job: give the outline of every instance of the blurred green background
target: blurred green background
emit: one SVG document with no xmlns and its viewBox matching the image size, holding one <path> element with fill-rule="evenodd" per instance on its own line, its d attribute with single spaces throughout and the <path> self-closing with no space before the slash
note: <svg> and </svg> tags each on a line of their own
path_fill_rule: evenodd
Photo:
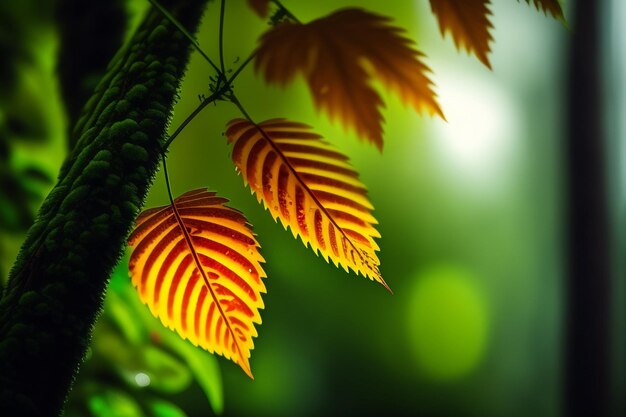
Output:
<svg viewBox="0 0 626 417">
<path fill-rule="evenodd" d="M 234 364 L 191 347 L 154 321 L 132 290 L 124 261 L 115 272 L 93 344 L 67 409 L 71 416 L 203 416 L 221 412 L 225 416 L 412 415 L 455 416 L 556 416 L 561 412 L 563 329 L 563 160 L 565 61 L 570 31 L 561 24 L 516 1 L 494 1 L 493 9 L 492 72 L 464 52 L 458 53 L 449 37 L 442 39 L 426 0 L 309 1 L 282 2 L 304 22 L 354 4 L 392 17 L 425 54 L 447 122 L 414 114 L 394 96 L 386 96 L 385 150 L 382 154 L 315 112 L 303 81 L 285 89 L 265 86 L 249 67 L 234 85 L 239 98 L 255 121 L 281 116 L 309 123 L 349 156 L 368 188 L 379 221 L 382 273 L 395 294 L 390 296 L 382 287 L 329 265 L 293 238 L 263 210 L 235 172 L 223 133 L 226 122 L 240 114 L 228 102 L 208 107 L 185 130 L 172 145 L 168 163 L 174 195 L 202 186 L 217 191 L 248 216 L 260 241 L 268 275 L 262 326 L 251 359 L 254 382 Z M 0 205 L 6 206 L 0 236 L 2 272 L 5 277 L 25 231 L 15 214 L 34 209 L 50 186 L 65 154 L 69 121 L 56 74 L 56 57 L 64 45 L 54 20 L 34 17 L 35 8 L 2 5 L 3 15 L 25 32 L 23 49 L 33 51 L 34 60 L 12 59 L 17 81 L 2 84 L 2 115 L 18 112 L 24 123 L 44 125 L 42 132 L 15 134 L 8 128 L 1 132 L 3 181 L 13 171 L 16 183 L 39 184 L 17 209 L 10 187 L 3 187 Z M 267 24 L 250 11 L 243 0 L 227 1 L 225 34 L 227 67 L 247 57 Z M 611 132 L 611 200 L 614 226 L 622 231 L 624 209 L 623 124 L 613 110 L 606 113 Z M 171 124 L 174 129 L 198 105 L 198 95 L 207 94 L 211 67 L 194 53 Z M 608 84 L 625 68 L 626 52 L 618 41 L 624 31 L 616 23 L 626 16 L 621 0 L 606 1 L 606 44 L 615 46 L 607 58 Z M 203 49 L 216 58 L 219 4 L 210 3 L 198 39 Z M 131 27 L 139 21 L 148 1 L 119 2 Z M 165 182 L 159 173 L 145 207 L 167 204 Z M 616 337 L 616 379 L 623 387 L 623 339 Z M 610 89 L 611 108 L 625 110 L 622 87 Z M 622 298 L 616 305 L 616 330 L 622 323 Z M 7 44 L 16 38 L 1 30 Z M 35 169 L 43 172 L 41 181 L 33 179 Z M 38 120 L 31 108 L 41 108 Z M 20 114 L 14 106 L 25 101 Z M 87 88 L 97 80 L 86 78 Z"/>
</svg>

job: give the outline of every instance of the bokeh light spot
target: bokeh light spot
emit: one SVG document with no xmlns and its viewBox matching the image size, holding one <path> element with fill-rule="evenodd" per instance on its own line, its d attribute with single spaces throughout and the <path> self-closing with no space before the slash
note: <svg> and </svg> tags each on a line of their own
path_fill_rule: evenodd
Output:
<svg viewBox="0 0 626 417">
<path fill-rule="evenodd" d="M 135 380 L 136 384 L 140 387 L 145 387 L 149 385 L 151 381 L 149 376 L 146 374 L 142 372 L 135 374 Z"/>
<path fill-rule="evenodd" d="M 461 378 L 472 372 L 479 364 L 486 350 L 489 322 L 488 309 L 483 297 L 472 275 L 460 268 L 451 266 L 438 266 L 427 270 L 417 276 L 415 285 L 412 291 L 408 314 L 409 333 L 417 362 L 423 375 L 433 380 L 448 381 Z"/>
</svg>

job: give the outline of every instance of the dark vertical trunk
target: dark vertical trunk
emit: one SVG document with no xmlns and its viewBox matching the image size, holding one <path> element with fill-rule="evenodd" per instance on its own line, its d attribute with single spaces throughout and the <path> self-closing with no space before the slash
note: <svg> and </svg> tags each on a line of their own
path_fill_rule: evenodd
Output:
<svg viewBox="0 0 626 417">
<path fill-rule="evenodd" d="M 566 357 L 565 410 L 567 416 L 608 416 L 610 408 L 610 299 L 611 276 L 610 272 L 608 212 L 603 128 L 602 123 L 600 32 L 600 1 L 577 0 L 574 7 L 573 28 L 569 60 L 568 133 L 566 147 L 568 190 L 568 276 Z"/>
<path fill-rule="evenodd" d="M 0 416 L 54 416 L 59 414 L 79 365 L 89 344 L 92 328 L 100 310 L 109 275 L 123 252 L 125 241 L 157 168 L 168 121 L 190 52 L 190 43 L 161 13 L 151 10 L 128 46 L 115 57 L 74 129 L 76 144 L 61 171 L 57 184 L 45 201 L 22 247 L 0 301 Z M 163 4 L 193 33 L 197 27 L 207 0 L 162 0 Z"/>
</svg>

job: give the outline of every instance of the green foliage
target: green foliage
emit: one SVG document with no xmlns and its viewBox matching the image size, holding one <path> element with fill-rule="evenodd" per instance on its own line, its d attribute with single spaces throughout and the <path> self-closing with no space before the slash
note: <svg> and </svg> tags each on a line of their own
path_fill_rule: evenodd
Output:
<svg viewBox="0 0 626 417">
<path fill-rule="evenodd" d="M 118 415 L 143 417 L 178 416 L 185 415 L 180 409 L 166 401 L 166 397 L 186 391 L 192 383 L 197 383 L 203 390 L 213 411 L 218 415 L 223 409 L 222 383 L 217 359 L 209 353 L 196 348 L 188 342 L 181 339 L 172 331 L 162 326 L 142 304 L 129 281 L 123 261 L 113 273 L 105 301 L 103 313 L 95 329 L 92 347 L 77 382 L 77 388 L 70 398 L 68 416 L 79 416 L 79 410 L 89 409 L 89 416 Z M 107 384 L 98 382 L 103 379 L 98 376 L 103 372 L 108 373 Z M 98 389 L 82 389 L 90 386 Z"/>
</svg>

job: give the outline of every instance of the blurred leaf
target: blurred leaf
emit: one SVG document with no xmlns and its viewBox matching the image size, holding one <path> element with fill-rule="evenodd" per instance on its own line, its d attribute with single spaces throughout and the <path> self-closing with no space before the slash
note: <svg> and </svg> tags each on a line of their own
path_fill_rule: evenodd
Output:
<svg viewBox="0 0 626 417">
<path fill-rule="evenodd" d="M 94 417 L 144 417 L 140 407 L 131 396 L 121 391 L 112 389 L 107 389 L 99 393 L 91 396 L 88 401 L 88 408 Z"/>
<path fill-rule="evenodd" d="M 196 380 L 206 395 L 213 410 L 217 414 L 223 413 L 223 394 L 220 370 L 217 362 L 215 358 L 204 351 L 179 338 L 172 332 L 167 330 L 168 337 L 164 342 L 167 346 L 176 351 L 187 363 Z"/>
<path fill-rule="evenodd" d="M 254 69 L 260 70 L 267 82 L 285 85 L 294 79 L 298 73 L 303 73 L 313 96 L 315 106 L 328 114 L 332 120 L 339 119 L 345 126 L 355 129 L 359 136 L 373 143 L 381 151 L 383 146 L 383 118 L 380 109 L 384 104 L 380 96 L 371 86 L 372 79 L 375 75 L 386 88 L 396 92 L 405 104 L 409 105 L 416 111 L 444 117 L 432 88 L 432 82 L 426 75 L 430 70 L 421 60 L 423 55 L 413 48 L 413 42 L 403 35 L 402 29 L 389 24 L 390 18 L 357 9 L 344 9 L 306 24 L 287 22 L 268 31 L 261 38 Z"/>
<path fill-rule="evenodd" d="M 564 21 L 564 17 L 563 13 L 562 8 L 558 0 L 533 0 L 532 1 L 537 9 L 542 11 L 547 14 L 549 13 L 556 19 Z M 530 4 L 531 0 L 526 0 L 527 3 Z"/>
<path fill-rule="evenodd" d="M 341 265 L 346 271 L 350 269 L 380 283 L 389 289 L 382 277 L 378 267 L 380 263 L 376 253 L 379 248 L 374 239 L 381 236 L 373 226 L 377 222 L 370 212 L 374 209 L 367 196 L 365 186 L 358 180 L 358 175 L 350 166 L 347 158 L 306 125 L 282 119 L 267 120 L 257 125 L 243 119 L 234 119 L 228 123 L 226 133 L 229 143 L 233 144 L 232 158 L 244 181 L 269 210 L 274 219 L 279 218 L 285 228 L 290 227 L 294 236 L 300 236 L 304 244 L 322 255 L 328 263 L 329 257 L 336 266 Z"/>
<path fill-rule="evenodd" d="M 491 13 L 489 9 L 490 0 L 430 0 L 432 11 L 437 16 L 442 37 L 448 31 L 450 32 L 455 44 L 458 49 L 464 48 L 470 53 L 474 53 L 483 64 L 491 68 L 488 56 L 490 49 L 489 43 L 493 40 L 490 31 L 493 27 L 489 19 Z"/>
<path fill-rule="evenodd" d="M 223 393 L 220 369 L 216 357 L 180 338 L 176 333 L 165 327 L 155 318 L 151 314 L 140 301 L 135 290 L 128 281 L 126 265 L 122 262 L 115 271 L 111 280 L 111 286 L 124 304 L 129 310 L 128 314 L 133 317 L 136 325 L 146 329 L 145 334 L 149 330 L 153 332 L 151 337 L 152 342 L 164 347 L 177 354 L 187 365 L 198 383 L 203 390 L 214 412 L 219 415 L 223 410 Z"/>
<path fill-rule="evenodd" d="M 135 346 L 140 345 L 145 341 L 147 332 L 144 325 L 134 317 L 126 302 L 114 291 L 109 291 L 105 304 L 106 317 L 113 321 L 114 323 L 120 330 L 128 342 Z"/>
<path fill-rule="evenodd" d="M 137 288 L 141 300 L 148 305 L 153 315 L 160 318 L 165 326 L 175 329 L 181 337 L 212 352 L 222 355 L 238 364 L 252 378 L 249 362 L 250 352 L 254 347 L 252 338 L 258 335 L 253 325 L 262 321 L 258 310 L 264 306 L 260 294 L 266 291 L 262 279 L 266 276 L 260 264 L 264 261 L 258 251 L 259 246 L 243 214 L 223 204 L 229 201 L 203 189 L 186 192 L 170 205 L 145 210 L 138 218 L 136 226 L 129 239 L 129 244 L 134 247 L 129 264 L 133 283 Z"/>
<path fill-rule="evenodd" d="M 150 387 L 155 390 L 166 393 L 175 393 L 180 392 L 187 388 L 191 381 L 191 374 L 188 368 L 182 363 L 171 355 L 154 346 L 149 345 L 142 347 L 143 357 L 143 364 L 145 368 L 143 371 L 150 377 Z"/>
<path fill-rule="evenodd" d="M 269 9 L 269 0 L 247 0 L 249 7 L 250 7 L 256 12 L 259 17 L 266 17 L 268 13 Z"/>
<path fill-rule="evenodd" d="M 179 408 L 175 405 L 169 402 L 161 400 L 155 400 L 150 402 L 149 406 L 152 412 L 152 417 L 186 417 L 186 414 Z"/>
</svg>

